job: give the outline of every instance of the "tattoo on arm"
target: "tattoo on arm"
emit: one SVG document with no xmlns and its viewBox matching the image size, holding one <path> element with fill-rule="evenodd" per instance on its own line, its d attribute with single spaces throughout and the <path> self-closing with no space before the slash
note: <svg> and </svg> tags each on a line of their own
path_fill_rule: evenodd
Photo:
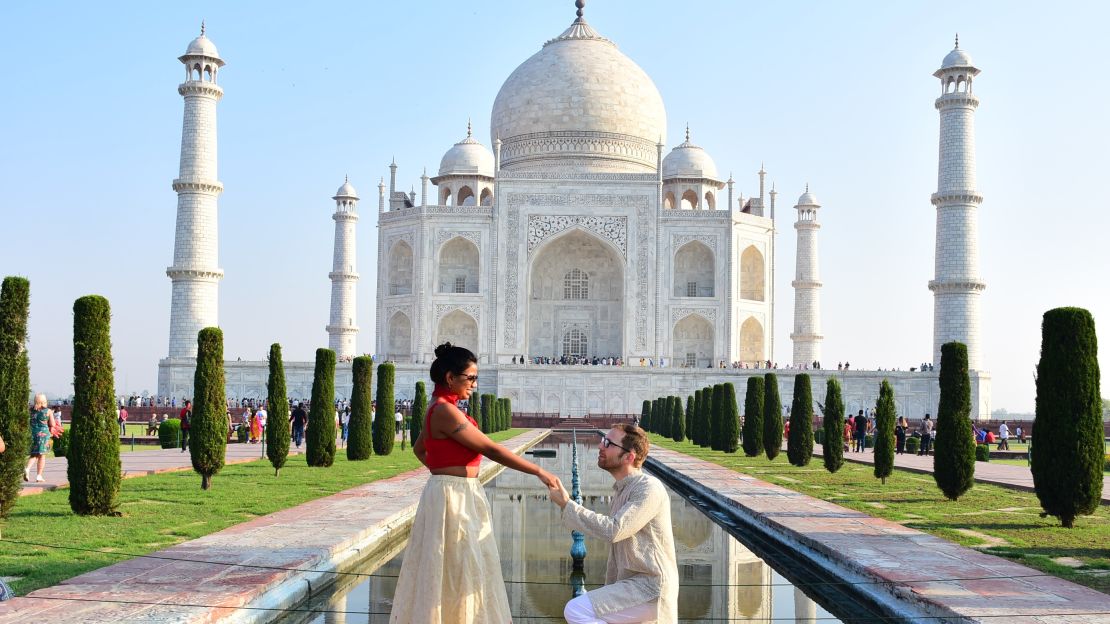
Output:
<svg viewBox="0 0 1110 624">
<path fill-rule="evenodd" d="M 467 424 L 468 423 L 465 422 L 461 423 L 451 432 L 452 434 L 457 433 L 461 431 L 465 428 L 466 428 Z"/>
</svg>

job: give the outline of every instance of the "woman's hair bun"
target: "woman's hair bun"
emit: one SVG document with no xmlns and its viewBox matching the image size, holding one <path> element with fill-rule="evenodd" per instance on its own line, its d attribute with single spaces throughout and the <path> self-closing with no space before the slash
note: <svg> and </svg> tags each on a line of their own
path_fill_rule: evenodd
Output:
<svg viewBox="0 0 1110 624">
<path fill-rule="evenodd" d="M 449 342 L 445 342 L 435 348 L 434 353 L 437 358 L 446 356 L 454 346 Z"/>
</svg>

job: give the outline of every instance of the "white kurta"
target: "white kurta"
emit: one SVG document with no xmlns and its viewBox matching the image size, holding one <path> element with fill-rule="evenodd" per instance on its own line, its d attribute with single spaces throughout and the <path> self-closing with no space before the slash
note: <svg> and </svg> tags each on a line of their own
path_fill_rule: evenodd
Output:
<svg viewBox="0 0 1110 624">
<path fill-rule="evenodd" d="M 677 599 L 679 588 L 678 571 L 672 529 L 669 497 L 664 486 L 659 480 L 638 470 L 613 485 L 616 492 L 608 516 L 591 511 L 573 501 L 568 502 L 561 515 L 566 527 L 610 543 L 605 585 L 588 593 L 595 612 L 601 617 L 648 601 L 658 601 L 658 624 L 675 624 L 678 619 Z"/>
</svg>

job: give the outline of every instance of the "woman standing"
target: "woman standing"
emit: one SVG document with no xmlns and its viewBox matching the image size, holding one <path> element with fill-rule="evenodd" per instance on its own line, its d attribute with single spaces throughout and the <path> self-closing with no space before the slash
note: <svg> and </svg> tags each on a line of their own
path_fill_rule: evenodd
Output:
<svg viewBox="0 0 1110 624">
<path fill-rule="evenodd" d="M 445 343 L 435 349 L 436 359 L 431 366 L 430 377 L 435 382 L 434 401 L 424 416 L 425 424 L 413 447 L 413 452 L 432 474 L 421 496 L 396 588 L 390 622 L 396 624 L 507 624 L 512 619 L 501 571 L 501 563 L 492 529 L 489 505 L 478 477 L 479 464 L 483 455 L 507 467 L 536 476 L 545 486 L 554 487 L 558 480 L 548 472 L 492 441 L 480 431 L 475 421 L 457 408 L 457 401 L 471 398 L 478 380 L 477 358 L 470 350 Z"/>
<path fill-rule="evenodd" d="M 41 393 L 34 396 L 34 405 L 30 418 L 30 425 L 32 440 L 29 454 L 30 458 L 24 472 L 24 480 L 29 482 L 31 466 L 37 462 L 37 474 L 35 482 L 44 482 L 43 474 L 48 443 L 51 437 L 51 430 L 57 426 L 54 419 L 52 410 L 47 408 L 47 397 Z"/>
<path fill-rule="evenodd" d="M 255 410 L 250 419 L 250 443 L 258 443 L 261 439 L 262 429 L 261 418 L 258 410 Z"/>
<path fill-rule="evenodd" d="M 905 450 L 906 437 L 909 425 L 908 426 L 908 421 L 904 416 L 900 416 L 897 422 L 895 430 L 896 440 L 896 454 L 903 454 Z"/>
</svg>

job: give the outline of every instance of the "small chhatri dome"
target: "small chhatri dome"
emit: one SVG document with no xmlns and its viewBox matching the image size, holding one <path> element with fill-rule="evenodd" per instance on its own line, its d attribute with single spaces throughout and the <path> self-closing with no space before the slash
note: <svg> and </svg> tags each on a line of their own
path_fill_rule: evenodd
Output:
<svg viewBox="0 0 1110 624">
<path fill-rule="evenodd" d="M 354 187 L 350 184 L 349 179 L 345 175 L 345 182 L 337 191 L 333 199 L 348 198 L 357 200 L 358 196 Z"/>
<path fill-rule="evenodd" d="M 468 120 L 467 136 L 448 150 L 441 160 L 438 176 L 457 175 L 478 175 L 492 178 L 494 174 L 494 156 L 490 150 L 473 138 L 471 125 Z"/>
<path fill-rule="evenodd" d="M 205 25 L 202 20 L 201 31 L 199 36 L 189 43 L 186 51 L 185 56 L 204 56 L 216 59 L 219 59 L 219 54 L 217 49 L 213 42 L 206 37 L 205 30 Z"/>
<path fill-rule="evenodd" d="M 974 67 L 971 56 L 965 51 L 959 48 L 959 39 L 957 34 L 956 36 L 954 49 L 946 55 L 942 62 L 941 69 L 959 68 L 966 67 Z"/>
<path fill-rule="evenodd" d="M 689 125 L 686 129 L 686 140 L 681 144 L 675 147 L 663 160 L 662 166 L 664 179 L 683 178 L 709 179 L 715 181 L 719 181 L 718 171 L 713 160 L 703 148 L 692 143 L 690 139 Z"/>
<path fill-rule="evenodd" d="M 808 183 L 805 191 L 799 198 L 797 204 L 799 206 L 806 206 L 821 207 L 814 193 L 810 192 Z"/>
</svg>

